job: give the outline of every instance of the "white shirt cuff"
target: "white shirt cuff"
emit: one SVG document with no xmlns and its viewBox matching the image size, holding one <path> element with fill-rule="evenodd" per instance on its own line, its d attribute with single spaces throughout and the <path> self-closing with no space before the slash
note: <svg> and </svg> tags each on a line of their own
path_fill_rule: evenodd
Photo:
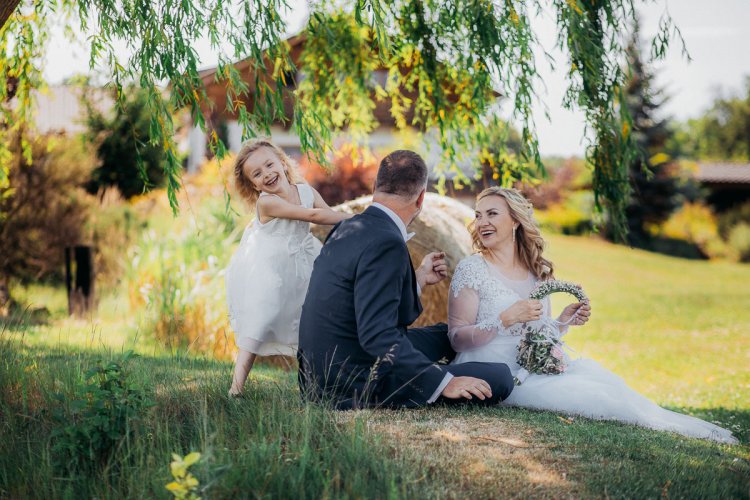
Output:
<svg viewBox="0 0 750 500">
<path fill-rule="evenodd" d="M 422 291 L 420 285 L 417 283 L 416 285 L 418 297 L 422 297 L 421 296 Z"/>
<path fill-rule="evenodd" d="M 428 404 L 431 404 L 435 402 L 441 394 L 442 392 L 454 376 L 450 373 L 446 373 L 444 378 L 430 398 L 427 401 Z"/>
</svg>

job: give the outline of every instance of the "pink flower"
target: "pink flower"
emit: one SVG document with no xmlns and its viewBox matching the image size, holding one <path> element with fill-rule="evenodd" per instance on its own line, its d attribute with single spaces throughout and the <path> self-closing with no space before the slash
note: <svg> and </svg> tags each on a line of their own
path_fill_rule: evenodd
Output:
<svg viewBox="0 0 750 500">
<path fill-rule="evenodd" d="M 564 355 L 563 351 L 558 346 L 554 346 L 551 350 L 551 355 L 555 358 L 559 360 L 563 360 Z"/>
</svg>

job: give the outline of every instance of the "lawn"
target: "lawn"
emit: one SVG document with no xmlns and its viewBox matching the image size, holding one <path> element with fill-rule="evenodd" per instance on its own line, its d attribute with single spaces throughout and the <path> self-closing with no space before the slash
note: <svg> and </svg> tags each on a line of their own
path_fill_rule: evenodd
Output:
<svg viewBox="0 0 750 500">
<path fill-rule="evenodd" d="M 557 267 L 557 277 L 582 283 L 591 298 L 594 312 L 590 325 L 574 330 L 565 339 L 578 354 L 595 359 L 624 378 L 630 386 L 664 406 L 730 427 L 743 444 L 727 446 L 619 424 L 516 409 L 432 408 L 415 411 L 370 411 L 339 413 L 300 404 L 293 373 L 264 365 L 252 373 L 248 397 L 233 401 L 225 397 L 232 365 L 177 350 L 168 351 L 150 338 L 138 316 L 130 313 L 119 293 L 102 298 L 97 316 L 88 320 L 65 319 L 63 292 L 45 286 L 15 290 L 26 303 L 46 304 L 53 312 L 49 325 L 5 324 L 0 342 L 0 418 L 0 497 L 168 497 L 170 454 L 199 451 L 204 455 L 193 468 L 203 497 L 390 497 L 484 498 L 497 497 L 750 497 L 750 286 L 750 266 L 680 260 L 619 247 L 589 239 L 557 236 L 550 238 L 550 254 Z M 147 405 L 128 423 L 123 437 L 89 465 L 73 465 L 59 445 L 77 442 L 60 436 L 60 428 L 85 429 L 87 421 L 76 411 L 86 373 L 99 359 L 116 361 L 130 348 L 141 355 L 123 363 L 128 387 L 142 389 L 153 405 Z"/>
</svg>

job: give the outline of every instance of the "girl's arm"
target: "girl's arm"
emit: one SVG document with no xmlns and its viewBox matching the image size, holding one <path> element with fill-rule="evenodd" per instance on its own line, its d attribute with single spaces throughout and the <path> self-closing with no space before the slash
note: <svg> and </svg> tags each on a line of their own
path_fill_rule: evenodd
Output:
<svg viewBox="0 0 750 500">
<path fill-rule="evenodd" d="M 313 193 L 314 197 L 314 208 L 321 208 L 330 209 L 330 207 L 318 192 L 314 188 L 310 187 Z"/>
<path fill-rule="evenodd" d="M 289 203 L 278 196 L 265 196 L 257 199 L 257 206 L 261 223 L 265 223 L 274 218 L 281 218 L 304 221 L 319 224 L 326 224 L 330 225 L 335 224 L 344 219 L 352 217 L 353 215 L 337 212 L 329 208 L 317 208 L 317 199 L 314 208 L 307 208 L 297 205 Z"/>
</svg>

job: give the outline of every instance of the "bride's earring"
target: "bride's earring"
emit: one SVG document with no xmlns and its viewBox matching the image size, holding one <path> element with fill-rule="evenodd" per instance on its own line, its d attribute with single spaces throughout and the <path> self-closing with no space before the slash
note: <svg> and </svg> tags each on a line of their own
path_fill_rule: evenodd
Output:
<svg viewBox="0 0 750 500">
<path fill-rule="evenodd" d="M 516 241 L 516 232 L 517 226 L 514 226 L 513 228 L 512 237 L 512 241 L 514 245 Z"/>
</svg>

